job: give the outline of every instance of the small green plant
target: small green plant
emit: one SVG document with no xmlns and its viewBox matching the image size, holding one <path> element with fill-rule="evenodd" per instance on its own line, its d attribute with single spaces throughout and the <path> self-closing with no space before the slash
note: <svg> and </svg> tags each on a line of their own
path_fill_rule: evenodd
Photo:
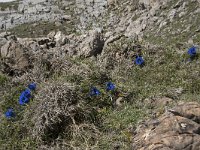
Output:
<svg viewBox="0 0 200 150">
<path fill-rule="evenodd" d="M 0 75 L 0 86 L 2 86 L 6 83 L 7 79 L 7 77 L 5 75 L 1 74 Z"/>
<path fill-rule="evenodd" d="M 17 149 L 29 148 L 31 149 L 35 147 L 35 143 L 33 139 L 29 136 L 28 135 L 27 128 L 31 123 L 31 121 L 27 122 L 23 122 L 23 119 L 25 108 L 19 106 L 18 101 L 20 94 L 20 92 L 25 88 L 21 85 L 15 86 L 10 87 L 9 82 L 10 81 L 3 86 L 5 86 L 5 90 L 4 88 L 5 93 L 2 98 L 1 96 L 1 101 L 0 108 L 1 112 L 5 113 L 5 116 L 1 114 L 0 133 L 0 145 L 1 149 L 12 149 L 10 150 Z M 14 111 L 14 115 L 11 115 L 7 113 L 10 107 Z"/>
</svg>

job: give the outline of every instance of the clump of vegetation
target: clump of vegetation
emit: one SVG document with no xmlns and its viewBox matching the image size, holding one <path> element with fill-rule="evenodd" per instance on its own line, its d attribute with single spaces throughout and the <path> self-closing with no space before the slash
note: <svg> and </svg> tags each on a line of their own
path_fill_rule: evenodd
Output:
<svg viewBox="0 0 200 150">
<path fill-rule="evenodd" d="M 80 132 L 84 132 L 84 127 L 87 130 L 93 130 L 94 132 L 98 131 L 97 128 L 93 128 L 91 127 L 98 124 L 98 118 L 96 110 L 88 105 L 86 103 L 83 97 L 76 91 L 75 87 L 71 87 L 70 85 L 53 82 L 54 83 L 45 83 L 35 97 L 30 107 L 29 112 L 26 112 L 25 117 L 27 121 L 31 121 L 33 124 L 29 130 L 34 137 L 39 143 L 43 143 L 49 145 L 56 146 L 50 142 L 52 142 L 57 139 L 65 139 L 65 144 L 70 146 L 71 139 L 75 139 L 80 129 Z M 84 143 L 87 137 L 80 137 L 78 145 Z M 91 146 L 96 142 L 91 141 Z M 93 140 L 91 139 L 87 139 L 88 141 Z M 96 136 L 92 138 L 97 138 Z M 62 145 L 62 143 L 59 144 Z"/>
<path fill-rule="evenodd" d="M 2 86 L 6 83 L 7 79 L 7 77 L 5 75 L 1 74 L 0 75 L 0 86 Z"/>
</svg>

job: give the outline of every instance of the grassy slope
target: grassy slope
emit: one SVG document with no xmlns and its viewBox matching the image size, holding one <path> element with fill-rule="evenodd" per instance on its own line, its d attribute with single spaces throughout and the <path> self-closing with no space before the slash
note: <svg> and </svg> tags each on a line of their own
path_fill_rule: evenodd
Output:
<svg viewBox="0 0 200 150">
<path fill-rule="evenodd" d="M 86 96 L 90 85 L 94 85 L 102 89 L 104 88 L 104 82 L 109 79 L 113 81 L 116 85 L 118 90 L 125 99 L 125 104 L 119 108 L 114 109 L 110 106 L 104 107 L 99 110 L 99 114 L 102 118 L 102 123 L 99 129 L 101 132 L 98 139 L 98 143 L 94 149 L 111 149 L 118 146 L 122 149 L 130 149 L 131 140 L 130 140 L 133 135 L 131 131 L 140 120 L 151 116 L 150 109 L 144 102 L 145 98 L 161 96 L 171 97 L 175 102 L 180 100 L 189 101 L 199 101 L 198 97 L 200 96 L 200 79 L 198 78 L 200 73 L 199 58 L 197 58 L 191 62 L 188 62 L 187 50 L 190 46 L 184 43 L 191 37 L 197 45 L 200 40 L 199 33 L 194 32 L 198 28 L 199 20 L 197 17 L 191 28 L 191 32 L 181 33 L 174 37 L 170 32 L 166 32 L 164 27 L 161 31 L 163 37 L 155 37 L 156 33 L 148 31 L 148 35 L 143 42 L 150 42 L 158 47 L 154 49 L 142 49 L 143 56 L 147 65 L 141 68 L 132 64 L 132 59 L 130 58 L 120 63 L 116 63 L 116 66 L 114 70 L 105 70 L 100 66 L 98 61 L 90 60 L 82 60 L 78 59 L 72 60 L 78 64 L 86 64 L 95 72 L 87 78 L 72 74 L 60 76 L 59 78 L 55 76 L 50 80 L 66 82 L 72 82 L 77 84 L 77 80 L 73 79 L 76 77 L 84 95 Z M 25 133 L 25 126 L 28 124 L 22 125 L 23 121 L 23 113 L 29 110 L 29 106 L 21 111 L 21 116 L 14 122 L 9 121 L 4 118 L 1 119 L 0 130 L 0 147 L 3 149 L 20 149 L 24 148 L 32 149 L 36 149 L 38 143 Z M 3 95 L 0 105 L 0 110 L 5 111 L 7 107 L 12 106 L 18 110 L 17 102 L 19 94 L 25 86 L 24 85 L 18 86 L 18 85 L 9 87 L 10 79 L 0 75 L 0 84 L 7 93 Z M 102 101 L 106 101 L 109 103 L 110 98 L 103 89 L 102 94 L 99 98 L 93 99 L 91 107 L 98 105 Z M 166 28 L 170 28 L 175 31 L 179 28 L 184 28 L 189 24 L 187 16 L 181 20 L 186 20 L 185 26 L 180 26 L 179 19 L 176 21 L 170 24 Z M 110 46 L 111 50 L 123 50 L 122 44 L 124 41 L 118 40 Z M 180 95 L 175 90 L 180 88 L 184 90 Z M 195 5 L 190 5 L 188 9 L 190 9 L 196 7 Z M 104 79 L 104 73 L 107 73 L 108 79 Z M 129 40 L 124 42 L 129 44 Z M 181 43 L 181 47 L 177 46 Z M 82 145 L 81 143 L 76 145 Z"/>
</svg>

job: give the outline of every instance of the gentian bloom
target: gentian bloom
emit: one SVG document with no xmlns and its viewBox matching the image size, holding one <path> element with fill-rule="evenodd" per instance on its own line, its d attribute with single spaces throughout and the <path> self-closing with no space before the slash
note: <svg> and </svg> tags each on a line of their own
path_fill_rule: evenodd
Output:
<svg viewBox="0 0 200 150">
<path fill-rule="evenodd" d="M 137 56 L 135 61 L 136 65 L 139 65 L 140 66 L 144 64 L 144 60 L 141 56 Z"/>
<path fill-rule="evenodd" d="M 23 105 L 29 102 L 29 100 L 31 97 L 31 91 L 28 89 L 27 89 L 21 93 L 19 100 L 19 104 L 22 105 Z"/>
<path fill-rule="evenodd" d="M 115 89 L 115 85 L 111 82 L 108 82 L 106 85 L 106 90 L 109 91 L 113 91 Z"/>
<path fill-rule="evenodd" d="M 90 96 L 95 96 L 100 95 L 100 91 L 95 87 L 92 87 L 90 91 Z"/>
<path fill-rule="evenodd" d="M 35 90 L 36 88 L 36 83 L 32 83 L 28 85 L 28 88 L 31 90 Z"/>
<path fill-rule="evenodd" d="M 188 54 L 192 57 L 196 55 L 196 47 L 192 46 L 194 47 L 192 47 L 188 50 Z"/>
<path fill-rule="evenodd" d="M 9 108 L 5 114 L 5 117 L 9 119 L 13 117 L 15 117 L 15 113 L 14 113 L 13 109 L 10 108 L 10 110 Z"/>
</svg>

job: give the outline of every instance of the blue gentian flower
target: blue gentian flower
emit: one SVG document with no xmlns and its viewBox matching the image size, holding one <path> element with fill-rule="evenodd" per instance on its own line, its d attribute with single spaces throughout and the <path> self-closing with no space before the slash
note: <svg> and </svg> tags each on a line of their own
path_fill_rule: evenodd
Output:
<svg viewBox="0 0 200 150">
<path fill-rule="evenodd" d="M 28 89 L 26 89 L 26 90 L 22 92 L 24 96 L 28 98 L 29 100 L 31 97 L 31 91 Z"/>
<path fill-rule="evenodd" d="M 137 56 L 135 61 L 136 65 L 139 65 L 140 66 L 144 64 L 144 60 L 141 56 Z"/>
<path fill-rule="evenodd" d="M 36 83 L 32 83 L 28 85 L 28 88 L 31 90 L 35 90 L 36 88 Z"/>
<path fill-rule="evenodd" d="M 5 114 L 5 117 L 9 119 L 13 117 L 15 117 L 15 112 L 14 114 L 13 108 L 12 110 L 11 108 L 7 110 Z"/>
<path fill-rule="evenodd" d="M 92 87 L 90 91 L 90 96 L 96 96 L 100 95 L 100 91 L 95 87 Z"/>
<path fill-rule="evenodd" d="M 113 91 L 115 89 L 115 85 L 111 82 L 107 82 L 106 85 L 106 90 L 109 91 Z"/>
<path fill-rule="evenodd" d="M 196 54 L 196 47 L 192 46 L 194 47 L 189 48 L 188 53 L 191 57 L 195 56 Z"/>
<path fill-rule="evenodd" d="M 28 103 L 31 97 L 31 91 L 28 89 L 26 89 L 26 90 L 22 92 L 19 99 L 19 103 L 20 105 L 24 105 L 24 104 Z"/>
<path fill-rule="evenodd" d="M 20 95 L 19 103 L 20 105 L 24 105 L 29 102 L 29 99 L 26 97 L 22 96 L 22 98 Z"/>
</svg>

